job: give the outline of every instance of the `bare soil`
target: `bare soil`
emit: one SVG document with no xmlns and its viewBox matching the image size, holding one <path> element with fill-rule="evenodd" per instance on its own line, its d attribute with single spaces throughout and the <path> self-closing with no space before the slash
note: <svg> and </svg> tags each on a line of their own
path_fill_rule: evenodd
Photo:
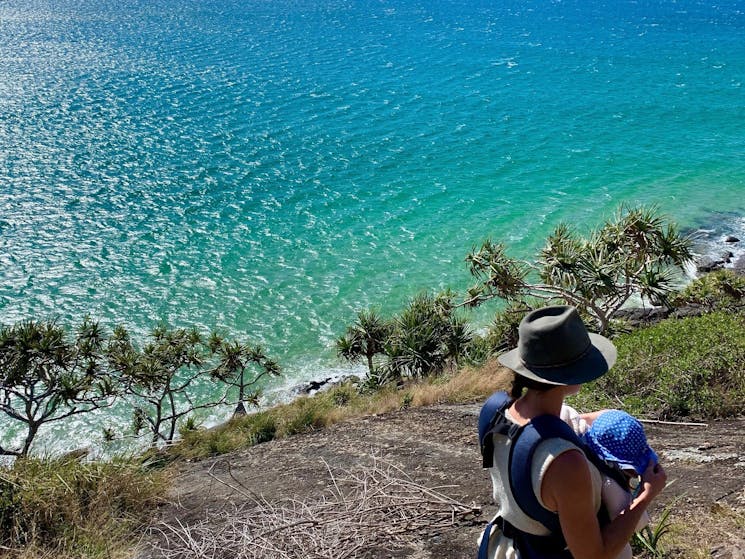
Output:
<svg viewBox="0 0 745 559">
<path fill-rule="evenodd" d="M 452 527 L 415 535 L 410 544 L 397 550 L 369 550 L 364 556 L 374 557 L 445 558 L 475 557 L 477 538 L 484 524 L 495 512 L 489 476 L 481 467 L 475 429 L 479 405 L 439 405 L 356 419 L 304 434 L 263 444 L 225 456 L 179 465 L 169 504 L 161 512 L 161 517 L 187 524 L 202 520 L 212 512 L 245 499 L 246 491 L 272 501 L 289 499 L 312 500 L 323 495 L 331 481 L 328 469 L 352 470 L 370 463 L 372 456 L 377 456 L 399 467 L 417 482 L 432 487 L 460 502 L 480 508 L 481 515 L 457 519 Z M 671 505 L 674 531 L 666 540 L 667 557 L 715 557 L 721 559 L 745 559 L 745 420 L 711 421 L 705 426 L 649 423 L 645 425 L 650 443 L 657 451 L 668 473 L 669 484 L 652 511 L 652 524 L 665 506 Z"/>
</svg>

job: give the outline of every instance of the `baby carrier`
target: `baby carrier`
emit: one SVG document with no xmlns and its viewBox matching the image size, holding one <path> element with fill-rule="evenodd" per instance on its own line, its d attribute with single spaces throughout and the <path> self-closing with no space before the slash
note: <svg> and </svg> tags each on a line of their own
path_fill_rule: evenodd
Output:
<svg viewBox="0 0 745 559">
<path fill-rule="evenodd" d="M 494 442 L 492 435 L 497 434 L 508 437 L 511 442 L 508 462 L 509 484 L 511 492 L 520 509 L 528 516 L 545 526 L 551 533 L 545 537 L 521 531 L 500 516 L 488 523 L 482 537 L 478 559 L 487 559 L 490 532 L 497 526 L 505 536 L 510 538 L 523 559 L 571 559 L 572 555 L 568 550 L 560 527 L 558 515 L 540 504 L 533 490 L 530 465 L 537 446 L 543 439 L 556 438 L 567 440 L 583 450 L 588 460 L 594 464 L 602 474 L 609 476 L 625 488 L 629 485 L 620 469 L 603 461 L 584 445 L 572 429 L 558 417 L 551 415 L 544 415 L 534 418 L 527 424 L 520 426 L 508 420 L 503 412 L 514 402 L 506 392 L 501 391 L 493 394 L 482 407 L 479 417 L 478 434 L 484 469 L 493 467 Z M 608 512 L 602 506 L 598 516 L 601 526 L 609 522 Z"/>
</svg>

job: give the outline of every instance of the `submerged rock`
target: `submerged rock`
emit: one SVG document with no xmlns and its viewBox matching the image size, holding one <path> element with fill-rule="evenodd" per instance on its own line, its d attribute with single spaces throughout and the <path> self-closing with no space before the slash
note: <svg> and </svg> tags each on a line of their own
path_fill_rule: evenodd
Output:
<svg viewBox="0 0 745 559">
<path fill-rule="evenodd" d="M 301 385 L 297 386 L 293 388 L 292 392 L 296 394 L 312 394 L 325 387 L 334 380 L 330 377 L 319 380 L 312 380 Z"/>
<path fill-rule="evenodd" d="M 327 389 L 333 386 L 344 384 L 346 382 L 351 382 L 356 383 L 360 381 L 359 377 L 355 375 L 347 375 L 340 378 L 329 377 L 317 380 L 312 380 L 294 387 L 291 392 L 296 395 L 311 395 L 323 389 Z"/>
</svg>

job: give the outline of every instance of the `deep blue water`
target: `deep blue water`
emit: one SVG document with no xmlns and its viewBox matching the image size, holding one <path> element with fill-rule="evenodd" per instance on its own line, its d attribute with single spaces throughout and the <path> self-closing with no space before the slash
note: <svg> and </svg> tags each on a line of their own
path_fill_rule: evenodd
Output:
<svg viewBox="0 0 745 559">
<path fill-rule="evenodd" d="M 656 204 L 686 228 L 710 228 L 713 243 L 730 231 L 745 236 L 745 87 L 745 2 L 545 1 L 496 2 L 342 1 L 2 0 L 0 7 L 0 314 L 5 324 L 30 316 L 55 316 L 71 324 L 88 312 L 110 326 L 122 322 L 141 335 L 161 320 L 176 326 L 196 325 L 263 343 L 285 368 L 287 384 L 335 373 L 346 367 L 334 357 L 333 342 L 359 309 L 372 305 L 394 313 L 419 289 L 468 286 L 465 253 L 487 236 L 508 241 L 515 255 L 528 256 L 562 219 L 587 229 L 610 215 L 621 202 Z"/>
</svg>

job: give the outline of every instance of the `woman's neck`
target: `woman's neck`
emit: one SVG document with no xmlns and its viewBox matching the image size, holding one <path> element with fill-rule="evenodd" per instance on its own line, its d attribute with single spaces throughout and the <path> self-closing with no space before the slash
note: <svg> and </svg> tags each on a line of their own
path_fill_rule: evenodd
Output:
<svg viewBox="0 0 745 559">
<path fill-rule="evenodd" d="M 524 395 L 514 402 L 510 409 L 510 413 L 518 423 L 523 424 L 538 416 L 547 414 L 559 416 L 564 399 L 567 394 L 566 386 L 558 386 L 549 390 L 541 391 L 528 389 Z"/>
</svg>

